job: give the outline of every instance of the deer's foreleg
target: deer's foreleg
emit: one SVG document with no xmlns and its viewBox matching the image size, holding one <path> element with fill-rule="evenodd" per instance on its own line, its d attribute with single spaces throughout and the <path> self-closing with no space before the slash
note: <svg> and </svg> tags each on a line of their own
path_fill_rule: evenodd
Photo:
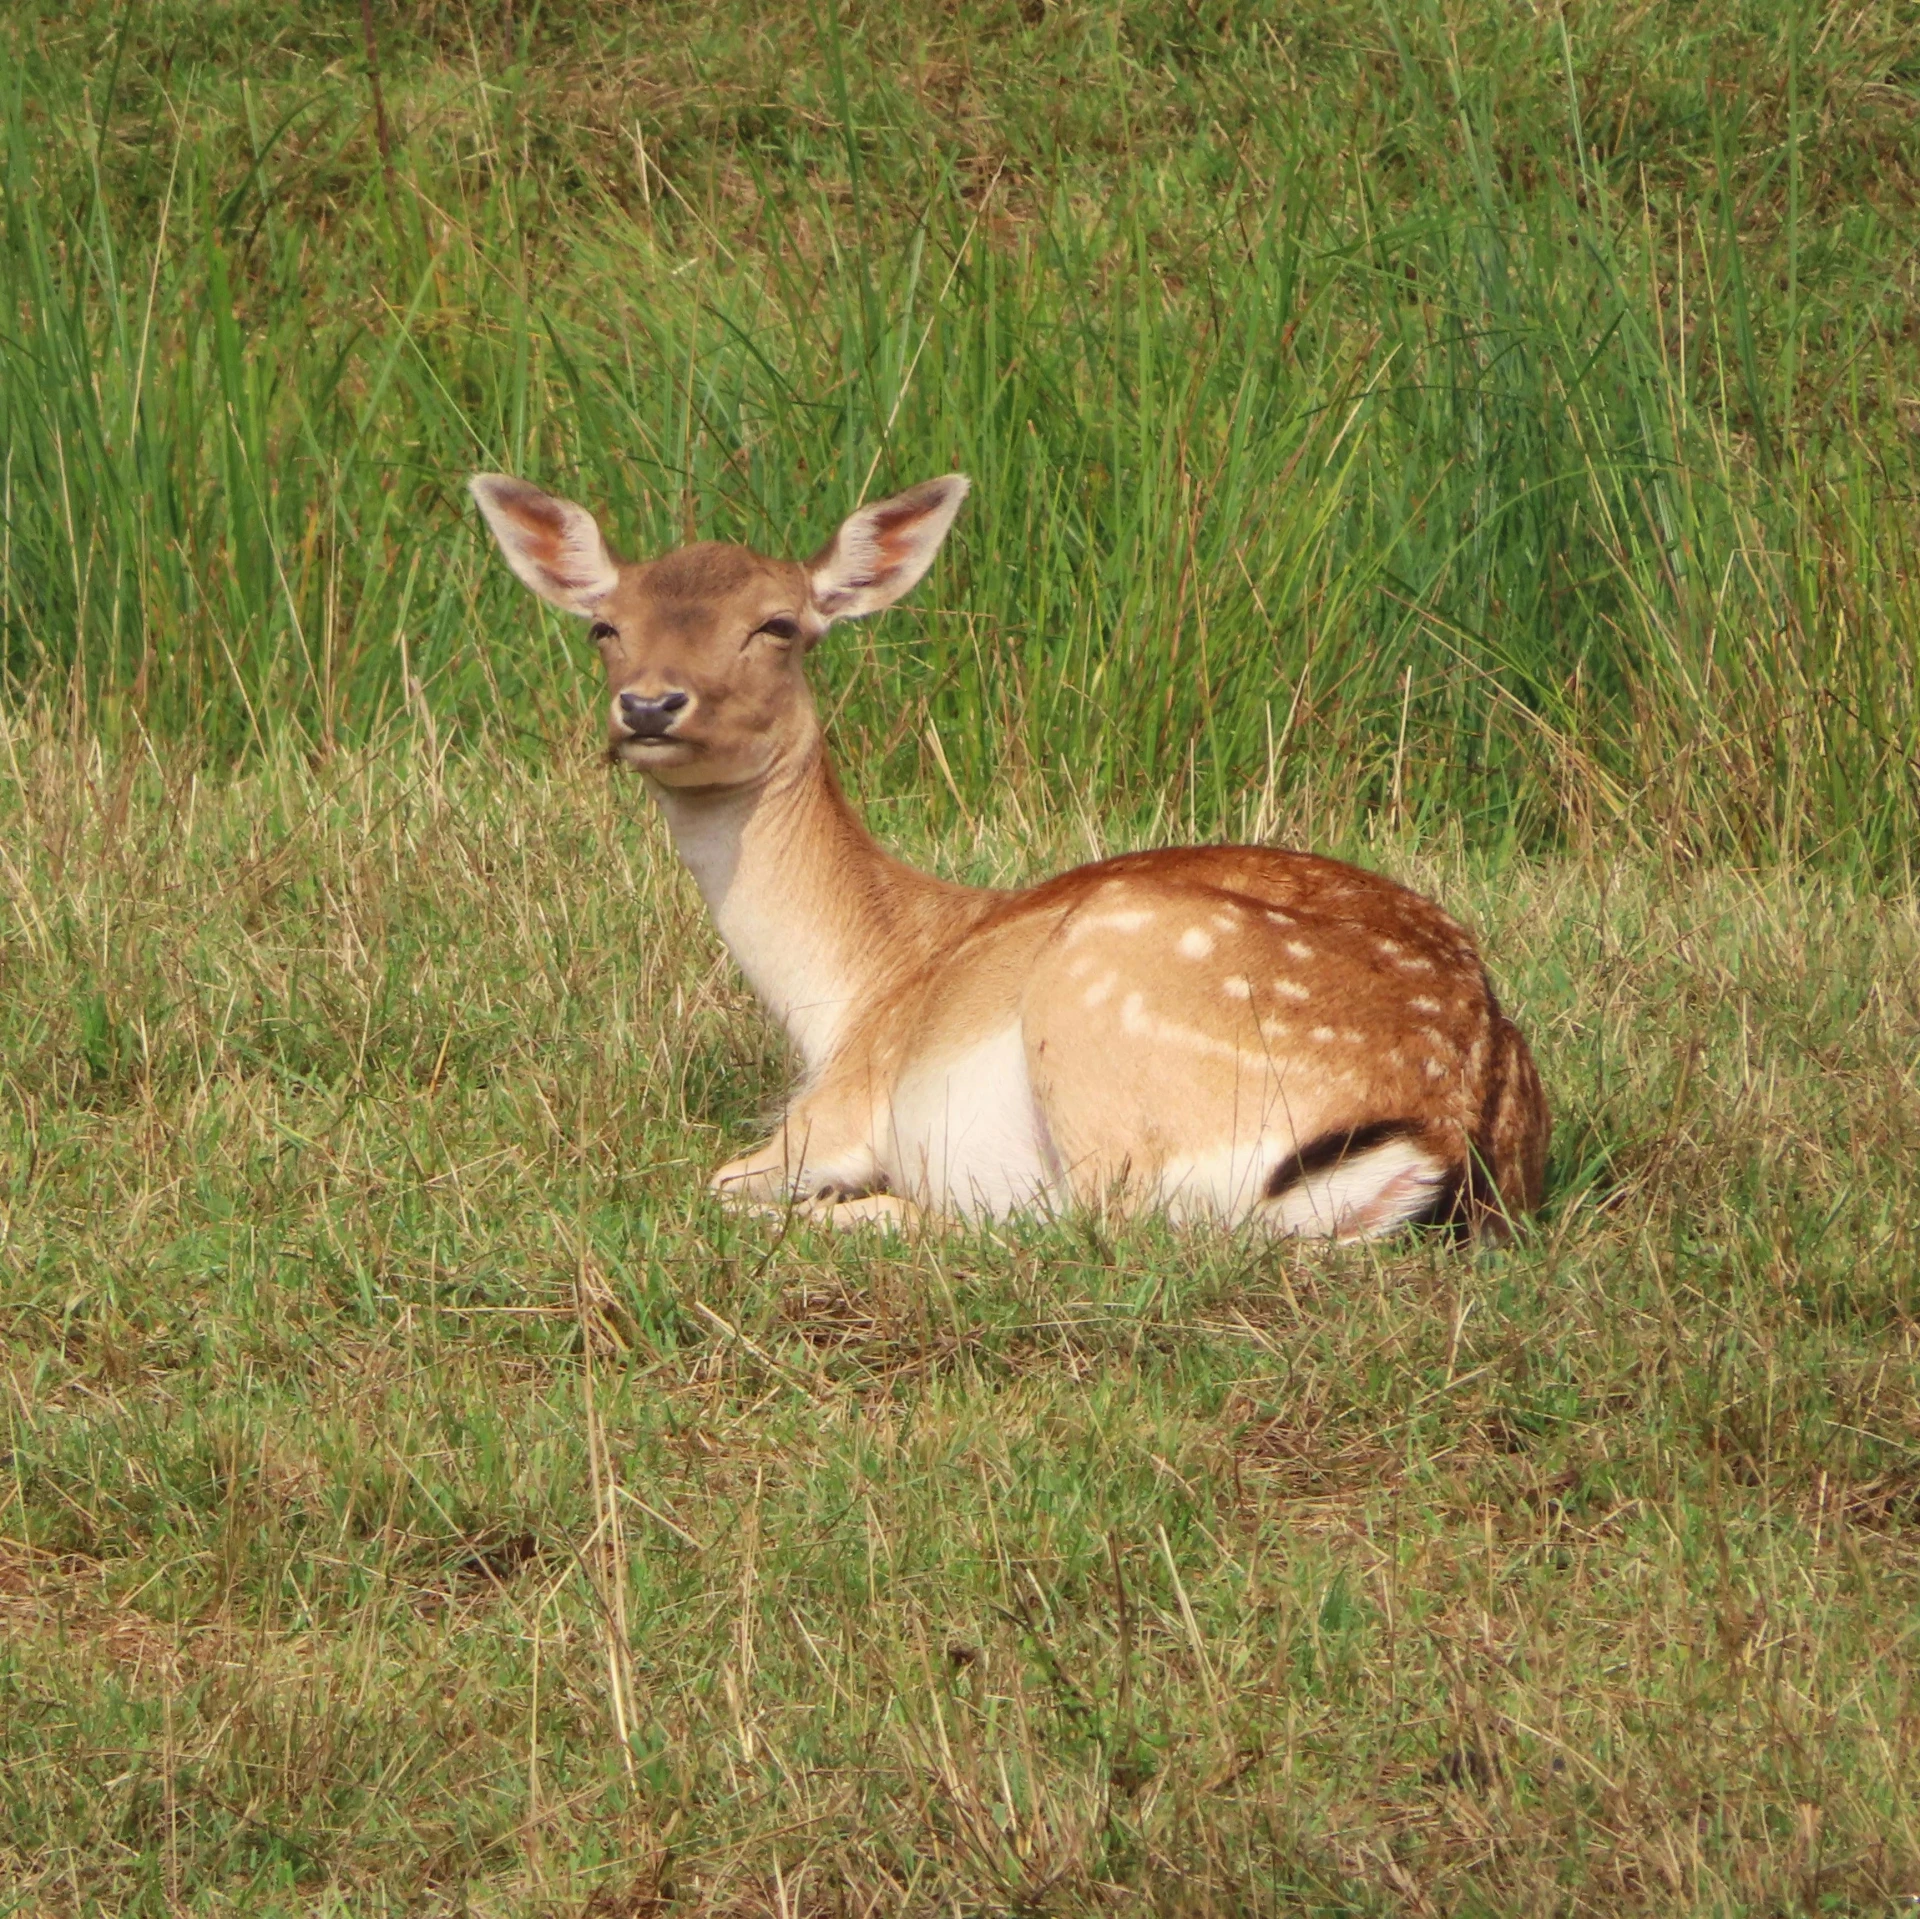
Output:
<svg viewBox="0 0 1920 1919">
<path fill-rule="evenodd" d="M 784 1117 L 779 1129 L 759 1147 L 717 1169 L 709 1185 L 729 1204 L 759 1206 L 795 1201 L 826 1206 L 863 1199 L 885 1188 L 874 1144 L 873 1114 L 867 1100 L 833 1096 L 824 1088 L 798 1102 Z"/>
</svg>

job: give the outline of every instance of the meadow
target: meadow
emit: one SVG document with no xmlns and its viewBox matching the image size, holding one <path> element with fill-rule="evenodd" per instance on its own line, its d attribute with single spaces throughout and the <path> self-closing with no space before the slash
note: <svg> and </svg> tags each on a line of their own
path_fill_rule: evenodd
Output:
<svg viewBox="0 0 1920 1919">
<path fill-rule="evenodd" d="M 0 1914 L 946 1914 L 1893 1915 L 1920 1900 L 1920 886 L 1920 29 L 1907 6 L 1075 5 L 944 6 L 897 17 L 792 1 L 19 4 L 0 23 L 6 221 L 0 241 L 0 1062 Z M 909 604 L 822 647 L 816 674 L 847 782 L 884 838 L 955 877 L 1012 883 L 1103 852 L 1194 837 L 1312 845 L 1396 874 L 1466 917 L 1538 1052 L 1557 1120 L 1548 1209 L 1523 1244 L 1473 1251 L 1428 1236 L 1331 1251 L 1088 1216 L 889 1240 L 719 1210 L 704 1174 L 752 1138 L 789 1065 L 728 965 L 635 780 L 605 768 L 585 643 L 506 575 L 463 493 L 475 466 L 515 471 L 590 503 L 629 554 L 700 536 L 807 552 L 858 499 L 955 467 L 976 487 L 946 554 Z"/>
</svg>

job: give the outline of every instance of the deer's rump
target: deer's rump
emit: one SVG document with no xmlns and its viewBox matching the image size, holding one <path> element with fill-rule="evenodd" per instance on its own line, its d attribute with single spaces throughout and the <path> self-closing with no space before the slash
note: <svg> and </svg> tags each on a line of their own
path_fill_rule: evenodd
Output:
<svg viewBox="0 0 1920 1919">
<path fill-rule="evenodd" d="M 1076 871 L 998 904 L 923 984 L 889 1083 L 882 1168 L 894 1192 L 945 1211 L 995 1215 L 1029 1203 L 1113 1202 L 1235 1221 L 1258 1218 L 1282 1232 L 1348 1237 L 1377 1235 L 1420 1217 L 1480 1222 L 1537 1201 L 1546 1116 L 1524 1040 L 1497 1007 L 1470 938 L 1434 904 L 1373 874 L 1314 856 L 1241 846 L 1127 856 Z"/>
</svg>

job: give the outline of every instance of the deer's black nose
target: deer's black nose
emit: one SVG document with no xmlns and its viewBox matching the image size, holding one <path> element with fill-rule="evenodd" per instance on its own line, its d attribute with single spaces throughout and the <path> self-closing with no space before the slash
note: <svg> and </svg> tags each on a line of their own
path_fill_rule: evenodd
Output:
<svg viewBox="0 0 1920 1919">
<path fill-rule="evenodd" d="M 649 698 L 630 692 L 621 693 L 617 702 L 621 721 L 632 738 L 661 738 L 667 735 L 677 717 L 690 703 L 690 696 L 686 691 L 672 690 L 660 696 Z"/>
</svg>

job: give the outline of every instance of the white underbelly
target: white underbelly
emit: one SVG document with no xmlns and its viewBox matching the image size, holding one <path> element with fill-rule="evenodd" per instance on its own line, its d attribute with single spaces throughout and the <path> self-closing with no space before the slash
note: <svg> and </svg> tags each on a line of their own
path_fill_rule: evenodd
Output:
<svg viewBox="0 0 1920 1919">
<path fill-rule="evenodd" d="M 884 1168 L 893 1191 L 924 1206 L 967 1216 L 998 1216 L 1054 1198 L 1060 1179 L 1043 1119 L 1038 1110 L 1028 1072 L 1024 1035 L 1017 1019 L 959 1053 L 937 1061 L 912 1063 L 893 1090 Z"/>
</svg>

